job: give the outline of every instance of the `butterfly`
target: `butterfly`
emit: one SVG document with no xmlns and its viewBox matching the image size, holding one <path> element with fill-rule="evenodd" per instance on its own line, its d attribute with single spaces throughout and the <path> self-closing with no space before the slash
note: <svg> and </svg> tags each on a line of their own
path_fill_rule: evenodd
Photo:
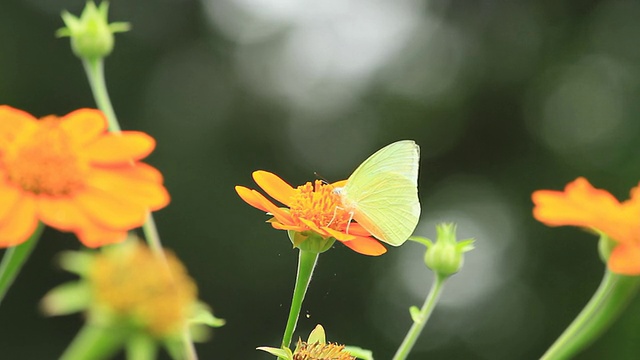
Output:
<svg viewBox="0 0 640 360">
<path fill-rule="evenodd" d="M 394 246 L 402 245 L 413 232 L 418 222 L 421 210 L 417 190 L 417 182 L 419 162 L 419 147 L 413 140 L 403 140 L 392 143 L 377 151 L 363 162 L 349 177 L 344 187 L 338 187 L 332 191 L 339 195 L 344 210 L 349 212 L 354 220 L 379 240 Z"/>
</svg>

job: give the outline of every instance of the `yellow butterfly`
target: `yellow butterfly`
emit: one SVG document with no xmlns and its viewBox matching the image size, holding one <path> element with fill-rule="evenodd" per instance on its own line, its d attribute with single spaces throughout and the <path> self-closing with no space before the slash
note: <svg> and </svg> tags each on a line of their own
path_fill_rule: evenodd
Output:
<svg viewBox="0 0 640 360">
<path fill-rule="evenodd" d="M 402 245 L 413 232 L 418 222 L 421 210 L 417 192 L 417 182 L 419 162 L 419 147 L 413 140 L 401 140 L 393 143 L 379 150 L 364 161 L 349 177 L 345 186 L 334 190 L 340 197 L 344 209 L 352 214 L 353 219 L 378 239 L 393 246 Z"/>
</svg>

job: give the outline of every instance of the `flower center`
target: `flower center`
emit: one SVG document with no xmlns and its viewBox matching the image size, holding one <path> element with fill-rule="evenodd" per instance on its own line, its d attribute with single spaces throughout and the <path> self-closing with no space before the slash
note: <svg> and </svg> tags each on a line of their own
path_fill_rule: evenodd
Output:
<svg viewBox="0 0 640 360">
<path fill-rule="evenodd" d="M 355 360 L 355 357 L 351 356 L 348 352 L 344 351 L 344 345 L 332 344 L 331 343 L 325 344 L 317 343 L 309 344 L 305 342 L 298 341 L 298 349 L 293 356 L 293 360 Z"/>
<path fill-rule="evenodd" d="M 172 253 L 165 252 L 167 263 L 153 254 L 144 245 L 137 244 L 109 253 L 103 253 L 95 258 L 90 273 L 90 277 L 93 287 L 93 295 L 97 303 L 108 308 L 118 315 L 129 318 L 140 325 L 145 327 L 154 334 L 160 336 L 169 335 L 183 328 L 192 305 L 196 301 L 197 291 L 195 284 L 188 275 L 184 267 Z"/>
<path fill-rule="evenodd" d="M 69 136 L 60 125 L 60 118 L 49 116 L 40 120 L 35 129 L 21 134 L 16 139 L 5 152 L 4 163 L 8 176 L 9 181 L 20 187 L 25 191 L 37 194 L 43 194 L 55 196 L 62 196 L 71 194 L 83 186 L 86 173 L 88 169 L 88 164 L 79 158 L 78 151 L 73 145 Z"/>
<path fill-rule="evenodd" d="M 344 229 L 351 218 L 350 214 L 342 208 L 339 195 L 334 192 L 334 187 L 324 183 L 320 180 L 316 180 L 314 184 L 310 182 L 300 186 L 295 189 L 295 194 L 290 204 L 290 213 L 296 222 L 300 223 L 299 218 L 314 222 L 319 227 L 328 226 L 333 229 L 339 230 Z"/>
</svg>

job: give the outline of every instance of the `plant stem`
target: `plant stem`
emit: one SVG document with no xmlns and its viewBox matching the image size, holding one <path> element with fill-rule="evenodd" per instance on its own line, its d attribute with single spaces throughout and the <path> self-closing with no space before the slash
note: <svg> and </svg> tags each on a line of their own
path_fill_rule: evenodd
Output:
<svg viewBox="0 0 640 360">
<path fill-rule="evenodd" d="M 106 84 L 104 73 L 104 63 L 101 57 L 96 59 L 82 59 L 83 66 L 85 70 L 95 101 L 98 107 L 106 116 L 110 132 L 120 132 L 121 128 L 118 121 L 110 99 Z M 149 213 L 145 222 L 142 227 L 145 235 L 145 239 L 149 247 L 156 256 L 163 259 L 166 264 L 166 259 L 163 251 L 162 246 L 153 215 Z M 189 336 L 187 327 L 183 336 L 185 354 L 184 355 L 186 360 L 196 360 L 197 358 L 194 346 Z"/>
<path fill-rule="evenodd" d="M 417 319 L 413 319 L 414 321 L 411 327 L 393 358 L 393 360 L 402 360 L 406 359 L 415 344 L 435 307 L 441 294 L 446 277 L 435 274 L 434 281 L 422 307 L 419 312 Z"/>
<path fill-rule="evenodd" d="M 162 246 L 157 228 L 152 214 L 149 213 L 145 222 L 142 227 L 146 240 L 150 248 L 155 254 L 155 255 L 164 257 L 164 253 L 162 249 Z"/>
<path fill-rule="evenodd" d="M 300 249 L 297 274 L 291 306 L 287 323 L 282 342 L 282 347 L 289 347 L 299 316 L 304 298 L 312 276 L 313 271 L 316 265 L 319 253 L 302 250 Z"/>
<path fill-rule="evenodd" d="M 104 63 L 102 58 L 96 59 L 83 59 L 82 61 L 94 98 L 98 107 L 106 116 L 108 123 L 109 131 L 114 132 L 120 132 L 121 128 L 118 121 L 109 96 L 104 75 Z"/>
<path fill-rule="evenodd" d="M 10 287 L 18 275 L 21 269 L 26 262 L 32 252 L 40 237 L 44 228 L 44 224 L 40 222 L 37 227 L 27 241 L 19 245 L 7 249 L 0 264 L 0 303 L 2 302 Z"/>
<path fill-rule="evenodd" d="M 541 358 L 541 360 L 558 360 L 569 359 L 585 348 L 609 327 L 627 305 L 637 292 L 640 284 L 640 278 L 615 274 L 607 270 L 600 285 L 590 300 L 581 312 Z"/>
</svg>

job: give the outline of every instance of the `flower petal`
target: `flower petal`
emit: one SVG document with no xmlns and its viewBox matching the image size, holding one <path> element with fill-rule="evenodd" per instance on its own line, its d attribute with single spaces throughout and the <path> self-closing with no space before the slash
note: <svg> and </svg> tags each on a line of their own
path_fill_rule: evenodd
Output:
<svg viewBox="0 0 640 360">
<path fill-rule="evenodd" d="M 332 187 L 336 188 L 340 188 L 346 186 L 348 180 L 340 180 L 342 181 L 338 181 L 331 184 Z"/>
<path fill-rule="evenodd" d="M 266 171 L 260 170 L 258 171 L 254 171 L 252 175 L 255 182 L 270 196 L 274 199 L 287 206 L 290 206 L 290 201 L 294 194 L 294 188 L 276 175 Z"/>
<path fill-rule="evenodd" d="M 134 166 L 128 166 L 125 168 L 119 169 L 120 172 L 126 172 L 128 176 L 142 180 L 144 180 L 161 184 L 163 183 L 163 175 L 159 170 L 152 166 L 142 162 L 136 162 Z"/>
<path fill-rule="evenodd" d="M 121 242 L 125 240 L 128 232 L 124 230 L 116 230 L 108 229 L 99 225 L 84 212 L 81 206 L 71 199 L 65 198 L 45 197 L 43 196 L 38 199 L 38 211 L 41 218 L 44 223 L 62 231 L 70 231 L 74 232 L 81 242 L 86 246 L 91 248 Z"/>
<path fill-rule="evenodd" d="M 128 168 L 123 171 L 98 169 L 93 170 L 87 181 L 87 185 L 102 192 L 110 193 L 115 197 L 122 198 L 127 201 L 146 206 L 151 210 L 156 210 L 165 207 L 169 202 L 169 194 L 163 186 L 155 182 L 149 181 L 141 177 L 135 172 L 128 171 Z"/>
<path fill-rule="evenodd" d="M 106 132 L 108 126 L 106 118 L 102 112 L 96 109 L 80 109 L 63 116 L 61 125 L 60 125 L 76 144 L 85 144 L 96 138 L 100 135 Z"/>
<path fill-rule="evenodd" d="M 349 225 L 349 234 L 353 234 L 353 235 L 366 237 L 371 236 L 371 233 L 365 229 L 359 223 L 355 222 L 351 222 Z"/>
<path fill-rule="evenodd" d="M 5 247 L 14 246 L 22 243 L 28 239 L 35 230 L 37 228 L 38 220 L 36 216 L 36 208 L 34 196 L 23 196 L 14 205 L 11 210 L 10 215 L 5 218 L 0 224 L 0 247 Z"/>
<path fill-rule="evenodd" d="M 126 132 L 106 134 L 95 141 L 87 145 L 84 150 L 84 154 L 94 163 L 102 164 L 125 163 L 134 160 L 139 160 L 149 155 L 155 147 L 155 140 L 150 136 L 145 133 L 136 131 L 124 131 Z"/>
<path fill-rule="evenodd" d="M 39 216 L 44 223 L 61 231 L 79 231 L 85 228 L 91 228 L 96 226 L 93 222 L 76 202 L 71 198 L 66 198 L 47 196 L 40 196 L 37 201 L 37 208 Z"/>
<path fill-rule="evenodd" d="M 145 222 L 149 209 L 145 206 L 114 195 L 91 188 L 87 188 L 86 190 L 75 195 L 75 200 L 85 213 L 98 224 L 110 230 L 126 230 L 141 226 Z"/>
<path fill-rule="evenodd" d="M 122 231 L 106 229 L 98 226 L 91 227 L 85 227 L 76 233 L 80 241 L 86 246 L 90 248 L 95 248 L 101 246 L 123 242 L 127 237 L 127 231 Z"/>
<path fill-rule="evenodd" d="M 0 181 L 0 221 L 4 220 L 6 217 L 11 215 L 11 211 L 15 205 L 20 199 L 22 194 L 20 190 L 16 187 L 9 184 L 3 181 Z"/>
<path fill-rule="evenodd" d="M 34 129 L 37 125 L 37 119 L 28 113 L 3 104 L 0 108 L 0 145 L 4 146 L 15 139 L 16 135 L 30 127 Z"/>
<path fill-rule="evenodd" d="M 243 200 L 248 204 L 256 208 L 265 212 L 269 212 L 266 207 L 262 206 L 263 201 L 260 200 L 259 197 L 265 197 L 261 195 L 261 194 L 254 190 L 247 188 L 243 186 L 234 186 L 237 193 L 241 198 Z M 265 200 L 269 201 L 266 198 Z"/>
<path fill-rule="evenodd" d="M 242 186 L 236 186 L 235 189 L 239 196 L 246 202 L 250 205 L 265 212 L 269 213 L 276 217 L 278 221 L 284 224 L 291 225 L 295 225 L 293 220 L 289 213 L 279 208 L 260 193 Z"/>
<path fill-rule="evenodd" d="M 308 230 L 306 227 L 293 225 L 286 225 L 276 221 L 270 221 L 271 224 L 273 228 L 280 230 L 286 230 L 301 231 Z"/>
<path fill-rule="evenodd" d="M 603 190 L 593 188 L 585 178 L 579 178 L 567 185 L 564 192 L 544 190 L 534 192 L 532 198 L 535 205 L 533 214 L 536 219 L 550 226 L 556 226 L 569 225 L 594 228 L 607 234 L 611 238 L 617 242 L 632 243 L 636 242 L 640 236 L 639 225 L 640 201 L 628 202 L 623 205 L 608 192 Z"/>
<path fill-rule="evenodd" d="M 640 275 L 640 244 L 620 244 L 614 248 L 608 261 L 608 267 L 611 272 L 623 275 L 635 276 Z"/>
<path fill-rule="evenodd" d="M 357 237 L 353 240 L 342 242 L 344 245 L 357 252 L 361 254 L 373 256 L 378 256 L 386 253 L 387 249 L 379 242 L 369 237 Z"/>
<path fill-rule="evenodd" d="M 348 234 L 338 231 L 332 229 L 328 227 L 322 227 L 322 231 L 323 230 L 336 239 L 340 241 L 350 241 L 356 238 L 357 237 L 352 234 Z"/>
<path fill-rule="evenodd" d="M 329 233 L 328 233 L 321 228 L 319 227 L 313 222 L 306 219 L 300 218 L 299 221 L 301 222 L 311 230 L 323 236 L 324 237 L 329 236 Z"/>
</svg>

